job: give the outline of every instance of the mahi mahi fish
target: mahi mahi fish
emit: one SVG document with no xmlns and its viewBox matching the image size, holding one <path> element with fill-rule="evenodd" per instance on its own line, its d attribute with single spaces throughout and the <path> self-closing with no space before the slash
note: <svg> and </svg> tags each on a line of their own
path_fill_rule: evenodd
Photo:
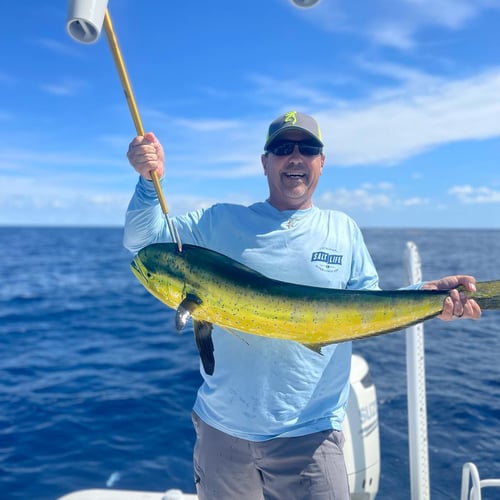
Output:
<svg viewBox="0 0 500 500">
<path fill-rule="evenodd" d="M 443 303 L 449 292 L 441 290 L 396 290 L 392 291 L 332 289 L 294 284 L 271 279 L 232 259 L 214 251 L 198 246 L 183 244 L 181 252 L 175 243 L 156 243 L 141 249 L 130 265 L 133 273 L 149 292 L 176 312 L 176 327 L 181 330 L 191 316 L 197 344 L 206 373 L 213 372 L 214 366 L 211 332 L 213 323 L 229 331 L 239 331 L 261 336 L 296 341 L 320 353 L 322 347 L 334 343 L 378 335 L 402 329 L 436 316 L 442 311 Z M 476 283 L 477 291 L 472 294 L 459 287 L 465 293 L 474 298 L 482 309 L 500 309 L 500 280 Z"/>
</svg>

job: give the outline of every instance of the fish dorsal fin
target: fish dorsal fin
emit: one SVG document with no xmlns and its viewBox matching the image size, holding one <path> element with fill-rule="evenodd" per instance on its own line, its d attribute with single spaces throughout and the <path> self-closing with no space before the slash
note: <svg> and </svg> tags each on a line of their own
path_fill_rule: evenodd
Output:
<svg viewBox="0 0 500 500">
<path fill-rule="evenodd" d="M 176 317 L 175 321 L 176 325 L 176 328 L 178 332 L 182 331 L 185 327 L 192 314 L 196 309 L 202 302 L 198 297 L 192 294 L 188 294 L 179 305 L 176 312 Z"/>
</svg>

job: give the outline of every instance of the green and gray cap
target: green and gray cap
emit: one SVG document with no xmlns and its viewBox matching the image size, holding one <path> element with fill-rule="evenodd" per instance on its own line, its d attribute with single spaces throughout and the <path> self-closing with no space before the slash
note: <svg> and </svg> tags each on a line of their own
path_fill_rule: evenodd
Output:
<svg viewBox="0 0 500 500">
<path fill-rule="evenodd" d="M 323 147 L 321 132 L 318 124 L 314 118 L 308 115 L 295 111 L 290 111 L 278 117 L 270 124 L 267 135 L 264 150 L 266 151 L 270 144 L 282 133 L 289 130 L 299 130 L 308 134 L 319 146 Z"/>
</svg>

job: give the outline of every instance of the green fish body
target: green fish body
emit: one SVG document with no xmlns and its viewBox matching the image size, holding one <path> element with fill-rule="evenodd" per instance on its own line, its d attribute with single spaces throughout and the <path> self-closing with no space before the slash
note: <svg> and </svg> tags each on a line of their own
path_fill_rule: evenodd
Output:
<svg viewBox="0 0 500 500">
<path fill-rule="evenodd" d="M 329 344 L 377 335 L 405 328 L 440 314 L 448 291 L 434 290 L 398 290 L 392 291 L 342 290 L 299 285 L 273 280 L 219 253 L 197 246 L 184 244 L 180 252 L 175 243 L 161 243 L 150 245 L 141 250 L 130 264 L 136 276 L 149 292 L 177 312 L 177 325 L 180 329 L 191 315 L 196 322 L 215 324 L 225 329 L 241 331 L 255 335 L 296 341 L 316 350 Z M 500 281 L 478 283 L 474 298 L 483 309 L 500 309 Z"/>
</svg>

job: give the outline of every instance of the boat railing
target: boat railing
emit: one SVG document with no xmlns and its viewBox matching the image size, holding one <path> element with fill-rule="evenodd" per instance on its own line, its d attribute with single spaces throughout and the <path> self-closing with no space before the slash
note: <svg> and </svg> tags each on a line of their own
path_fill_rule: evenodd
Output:
<svg viewBox="0 0 500 500">
<path fill-rule="evenodd" d="M 463 465 L 462 472 L 461 495 L 460 500 L 482 500 L 482 489 L 488 487 L 495 487 L 500 488 L 500 479 L 485 479 L 481 480 L 479 474 L 477 467 L 474 463 L 468 462 Z"/>
<path fill-rule="evenodd" d="M 419 324 L 407 329 L 406 345 L 407 349 L 407 378 L 409 451 L 411 490 L 411 500 L 430 500 L 428 449 L 425 374 L 425 358 L 423 325 Z M 482 500 L 482 489 L 488 487 L 495 487 L 500 488 L 500 479 L 489 479 L 481 480 L 476 465 L 470 461 L 463 465 L 462 472 L 461 495 L 460 500 Z M 410 241 L 406 244 L 405 261 L 408 279 L 410 284 L 416 283 L 422 280 L 421 261 L 417 246 Z M 498 494 L 495 498 L 499 498 Z"/>
</svg>

